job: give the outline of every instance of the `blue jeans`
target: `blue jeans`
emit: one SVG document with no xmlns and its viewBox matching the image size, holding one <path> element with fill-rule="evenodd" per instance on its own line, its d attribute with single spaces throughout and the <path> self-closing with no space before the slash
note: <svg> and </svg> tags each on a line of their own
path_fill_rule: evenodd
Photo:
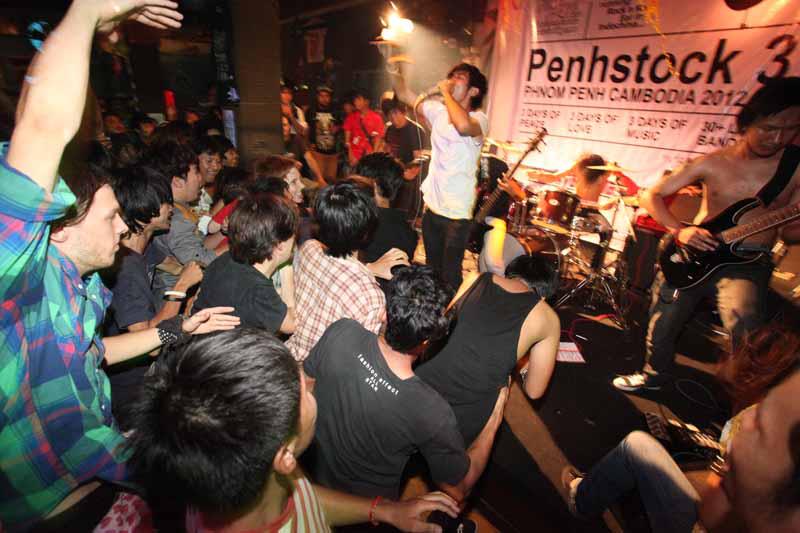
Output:
<svg viewBox="0 0 800 533">
<path fill-rule="evenodd" d="M 423 241 L 426 257 L 426 263 L 439 273 L 447 284 L 455 291 L 460 287 L 462 280 L 462 265 L 470 230 L 471 221 L 466 219 L 450 219 L 426 210 L 422 222 Z"/>
<path fill-rule="evenodd" d="M 677 339 L 700 301 L 708 297 L 714 297 L 723 325 L 731 335 L 734 349 L 738 346 L 745 334 L 758 326 L 764 318 L 766 295 L 773 265 L 765 260 L 750 264 L 723 267 L 699 285 L 690 289 L 678 291 L 667 282 L 661 272 L 657 274 L 651 289 L 650 319 L 646 339 L 646 361 L 645 370 L 660 373 L 669 373 L 673 369 Z"/>
<path fill-rule="evenodd" d="M 601 513 L 629 491 L 637 490 L 645 507 L 653 533 L 690 533 L 697 519 L 698 494 L 664 447 L 649 434 L 639 431 L 634 431 L 592 468 L 588 475 L 579 484 L 575 500 L 578 513 L 585 516 L 593 516 Z"/>
</svg>

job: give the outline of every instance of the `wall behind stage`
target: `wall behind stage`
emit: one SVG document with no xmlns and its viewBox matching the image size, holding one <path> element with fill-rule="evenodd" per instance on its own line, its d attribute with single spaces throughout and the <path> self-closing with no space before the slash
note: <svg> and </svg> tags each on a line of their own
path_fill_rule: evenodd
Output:
<svg viewBox="0 0 800 533">
<path fill-rule="evenodd" d="M 543 126 L 549 131 L 548 147 L 526 159 L 527 164 L 551 170 L 565 170 L 581 153 L 594 152 L 631 170 L 630 176 L 643 186 L 687 160 L 736 142 L 735 115 L 765 79 L 800 74 L 800 0 L 538 0 L 500 0 L 489 95 L 490 135 L 495 139 L 525 141 Z M 756 2 L 750 9 L 735 9 Z"/>
</svg>

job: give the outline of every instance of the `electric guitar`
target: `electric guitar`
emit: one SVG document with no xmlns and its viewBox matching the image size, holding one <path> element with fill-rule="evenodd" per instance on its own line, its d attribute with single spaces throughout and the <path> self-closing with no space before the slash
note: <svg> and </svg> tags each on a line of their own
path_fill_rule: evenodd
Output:
<svg viewBox="0 0 800 533">
<path fill-rule="evenodd" d="M 472 224 L 468 241 L 467 249 L 475 253 L 480 253 L 483 245 L 484 234 L 492 228 L 484 222 L 486 218 L 505 192 L 500 187 L 496 187 L 494 191 L 488 196 L 481 207 L 473 218 Z M 539 145 L 547 134 L 547 130 L 543 127 L 529 142 L 525 151 L 511 170 L 507 173 L 506 178 L 511 179 L 518 168 L 530 152 L 537 150 Z"/>
<path fill-rule="evenodd" d="M 735 203 L 713 218 L 698 226 L 709 231 L 720 244 L 714 252 L 706 252 L 679 245 L 671 234 L 667 234 L 661 241 L 658 262 L 668 283 L 678 289 L 689 289 L 699 284 L 720 268 L 726 265 L 753 263 L 764 256 L 764 252 L 740 250 L 739 245 L 741 241 L 753 235 L 785 224 L 800 217 L 800 202 L 767 213 L 746 224 L 738 224 L 741 217 L 749 211 L 762 204 L 757 198 L 748 198 Z"/>
</svg>

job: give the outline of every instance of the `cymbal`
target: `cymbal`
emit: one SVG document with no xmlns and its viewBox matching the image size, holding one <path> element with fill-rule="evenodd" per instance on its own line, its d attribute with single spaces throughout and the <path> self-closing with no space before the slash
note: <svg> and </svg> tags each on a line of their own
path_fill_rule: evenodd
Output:
<svg viewBox="0 0 800 533">
<path fill-rule="evenodd" d="M 627 206 L 632 207 L 637 207 L 637 209 L 640 205 L 639 197 L 634 195 L 635 196 L 623 196 L 622 199 L 623 203 Z"/>
<path fill-rule="evenodd" d="M 526 151 L 524 147 L 514 146 L 514 144 L 520 144 L 513 141 L 504 141 L 492 139 L 487 137 L 485 140 L 485 143 L 503 148 L 505 151 L 512 152 L 522 153 Z"/>
<path fill-rule="evenodd" d="M 600 170 L 612 172 L 630 172 L 633 170 L 620 167 L 613 163 L 608 163 L 604 165 L 589 166 L 585 168 L 595 170 Z"/>
</svg>

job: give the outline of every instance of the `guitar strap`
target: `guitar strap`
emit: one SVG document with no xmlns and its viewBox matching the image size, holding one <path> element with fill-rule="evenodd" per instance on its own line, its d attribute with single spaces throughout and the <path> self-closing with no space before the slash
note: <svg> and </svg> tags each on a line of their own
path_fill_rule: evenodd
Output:
<svg viewBox="0 0 800 533">
<path fill-rule="evenodd" d="M 756 196 L 762 203 L 766 207 L 782 192 L 793 176 L 797 167 L 800 162 L 800 146 L 792 144 L 786 147 L 774 175 L 770 181 L 762 187 Z"/>
</svg>

